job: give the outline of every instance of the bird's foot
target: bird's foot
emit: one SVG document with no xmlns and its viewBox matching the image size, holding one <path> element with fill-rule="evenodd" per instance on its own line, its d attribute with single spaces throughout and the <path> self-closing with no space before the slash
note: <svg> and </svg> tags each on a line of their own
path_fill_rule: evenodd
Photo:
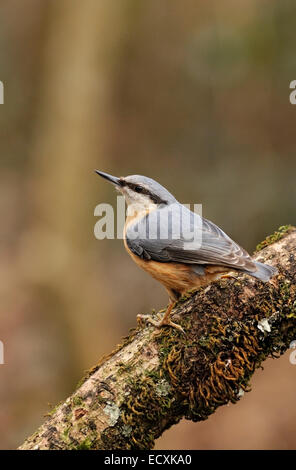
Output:
<svg viewBox="0 0 296 470">
<path fill-rule="evenodd" d="M 173 322 L 169 319 L 165 318 L 165 316 L 159 321 L 155 320 L 151 315 L 138 314 L 137 316 L 137 320 L 139 321 L 144 320 L 148 323 L 153 324 L 156 328 L 160 328 L 164 326 L 170 326 L 180 331 L 185 334 L 185 332 L 181 325 L 177 324 Z"/>
<path fill-rule="evenodd" d="M 229 273 L 227 274 L 225 274 L 220 277 L 220 279 L 235 279 L 236 281 L 237 277 L 237 276 L 233 274 Z"/>
</svg>

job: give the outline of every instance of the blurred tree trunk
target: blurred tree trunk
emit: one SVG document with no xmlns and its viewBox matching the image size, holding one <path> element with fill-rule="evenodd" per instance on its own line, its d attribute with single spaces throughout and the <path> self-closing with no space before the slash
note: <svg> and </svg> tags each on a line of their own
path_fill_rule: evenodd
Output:
<svg viewBox="0 0 296 470">
<path fill-rule="evenodd" d="M 94 285 L 87 281 L 92 260 L 87 249 L 89 243 L 94 241 L 93 230 L 94 223 L 93 210 L 99 199 L 99 187 L 92 168 L 107 166 L 106 136 L 110 119 L 110 102 L 112 94 L 112 73 L 121 45 L 120 41 L 124 25 L 123 2 L 89 0 L 82 3 L 78 0 L 50 1 L 48 28 L 46 34 L 44 57 L 44 67 L 39 108 L 36 121 L 35 144 L 32 153 L 33 174 L 34 178 L 31 189 L 35 206 L 35 216 L 28 236 L 30 249 L 27 254 L 29 259 L 33 250 L 36 263 L 27 262 L 27 275 L 32 281 L 43 285 L 62 305 L 59 315 L 65 315 L 68 324 L 77 340 L 77 351 L 83 338 L 84 328 L 83 310 L 94 294 Z M 96 284 L 96 293 L 99 298 L 104 286 Z M 88 343 L 95 344 L 95 340 Z"/>
</svg>

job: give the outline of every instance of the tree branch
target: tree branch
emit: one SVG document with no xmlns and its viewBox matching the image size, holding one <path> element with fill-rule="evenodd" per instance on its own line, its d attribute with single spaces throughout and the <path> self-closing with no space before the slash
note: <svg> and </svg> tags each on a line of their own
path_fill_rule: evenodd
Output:
<svg viewBox="0 0 296 470">
<path fill-rule="evenodd" d="M 183 417 L 196 421 L 207 419 L 219 406 L 238 401 L 244 392 L 248 390 L 250 377 L 267 357 L 277 357 L 286 351 L 296 334 L 296 229 L 292 227 L 283 227 L 259 246 L 260 251 L 255 254 L 254 259 L 279 267 L 279 275 L 271 282 L 263 283 L 245 275 L 240 275 L 235 279 L 220 280 L 181 299 L 174 311 L 174 319 L 182 324 L 186 335 L 169 327 L 158 330 L 151 326 L 138 326 L 117 348 L 90 371 L 77 390 L 63 403 L 57 407 L 34 435 L 27 439 L 19 449 L 149 449 L 153 447 L 154 441 L 163 431 L 179 421 Z"/>
</svg>

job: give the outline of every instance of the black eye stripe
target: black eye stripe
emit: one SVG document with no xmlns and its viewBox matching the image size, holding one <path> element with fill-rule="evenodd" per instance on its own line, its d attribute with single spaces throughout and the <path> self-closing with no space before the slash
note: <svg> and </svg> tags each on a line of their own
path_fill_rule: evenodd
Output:
<svg viewBox="0 0 296 470">
<path fill-rule="evenodd" d="M 147 189 L 142 186 L 130 182 L 124 181 L 123 182 L 122 186 L 128 186 L 128 187 L 136 192 L 147 195 L 155 204 L 167 204 L 167 201 L 162 200 L 161 198 L 156 195 L 152 193 Z"/>
<path fill-rule="evenodd" d="M 149 194 L 149 191 L 145 188 L 139 185 L 133 183 L 127 182 L 126 181 L 126 185 L 131 189 L 137 192 L 140 192 L 144 194 Z"/>
<path fill-rule="evenodd" d="M 119 182 L 121 187 L 123 187 L 127 185 L 127 182 L 123 179 L 121 178 Z"/>
</svg>

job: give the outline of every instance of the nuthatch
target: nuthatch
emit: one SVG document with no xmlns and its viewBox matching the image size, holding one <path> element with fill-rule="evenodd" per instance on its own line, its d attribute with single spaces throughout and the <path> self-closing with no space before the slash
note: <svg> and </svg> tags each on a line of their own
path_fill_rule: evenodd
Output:
<svg viewBox="0 0 296 470">
<path fill-rule="evenodd" d="M 124 196 L 128 206 L 128 211 L 124 231 L 124 244 L 127 251 L 135 262 L 157 280 L 164 285 L 169 295 L 170 302 L 162 319 L 158 322 L 149 315 L 138 315 L 138 319 L 144 319 L 157 327 L 168 325 L 182 330 L 181 326 L 174 323 L 170 320 L 170 313 L 176 301 L 187 292 L 195 288 L 209 283 L 222 277 L 232 277 L 226 274 L 232 271 L 244 273 L 265 282 L 278 272 L 274 267 L 252 260 L 249 254 L 213 223 L 194 213 L 178 202 L 172 194 L 157 182 L 145 176 L 135 175 L 118 178 L 97 170 L 98 174 L 112 183 Z"/>
</svg>

